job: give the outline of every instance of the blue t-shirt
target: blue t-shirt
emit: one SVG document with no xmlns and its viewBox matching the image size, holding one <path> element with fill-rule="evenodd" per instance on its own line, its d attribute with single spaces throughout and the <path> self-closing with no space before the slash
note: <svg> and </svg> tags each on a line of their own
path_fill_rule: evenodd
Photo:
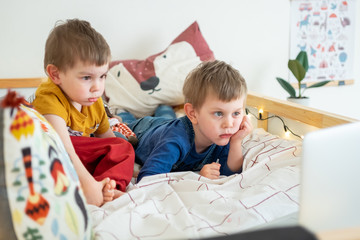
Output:
<svg viewBox="0 0 360 240">
<path fill-rule="evenodd" d="M 139 133 L 139 142 L 135 152 L 137 160 L 140 160 L 143 165 L 138 176 L 137 181 L 139 181 L 145 176 L 174 171 L 200 171 L 203 166 L 219 159 L 220 165 L 221 163 L 220 174 L 228 176 L 228 175 L 235 174 L 226 166 L 229 149 L 229 144 L 223 146 L 213 145 L 209 146 L 207 150 L 201 153 L 197 153 L 195 149 L 194 138 L 195 134 L 190 120 L 186 116 L 181 118 L 176 119 L 154 126 L 144 129 L 147 120 L 155 118 L 147 117 L 139 121 L 139 123 L 132 129 L 138 135 Z M 140 121 L 143 121 L 143 126 L 142 125 Z"/>
</svg>

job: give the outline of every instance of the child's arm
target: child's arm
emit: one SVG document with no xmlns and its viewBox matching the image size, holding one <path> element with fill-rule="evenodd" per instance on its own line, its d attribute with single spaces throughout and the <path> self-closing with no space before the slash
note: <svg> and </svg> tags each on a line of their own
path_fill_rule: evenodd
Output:
<svg viewBox="0 0 360 240">
<path fill-rule="evenodd" d="M 116 137 L 112 130 L 109 128 L 105 133 L 99 134 L 95 134 L 95 136 L 101 138 L 105 138 Z"/>
<path fill-rule="evenodd" d="M 60 137 L 70 158 L 72 161 L 75 169 L 77 173 L 85 196 L 88 204 L 92 204 L 98 206 L 102 205 L 104 201 L 105 197 L 102 191 L 105 185 L 111 180 L 105 179 L 100 182 L 96 181 L 93 177 L 87 170 L 81 161 L 76 153 L 71 141 L 65 121 L 60 117 L 56 115 L 52 114 L 47 114 L 43 116 L 50 122 L 50 123 L 54 128 Z"/>
<path fill-rule="evenodd" d="M 242 142 L 242 141 L 252 130 L 252 126 L 247 116 L 244 116 L 241 124 L 240 125 L 238 132 L 231 137 L 228 157 L 227 164 L 230 170 L 234 172 L 238 172 L 241 168 L 243 164 Z"/>
</svg>

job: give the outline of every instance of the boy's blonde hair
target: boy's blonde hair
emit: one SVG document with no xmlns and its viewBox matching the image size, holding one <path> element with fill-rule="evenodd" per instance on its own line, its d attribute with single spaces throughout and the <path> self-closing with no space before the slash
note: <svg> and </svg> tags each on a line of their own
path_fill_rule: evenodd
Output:
<svg viewBox="0 0 360 240">
<path fill-rule="evenodd" d="M 219 100 L 226 102 L 237 99 L 241 97 L 246 97 L 247 92 L 247 88 L 245 80 L 237 70 L 223 61 L 215 60 L 216 61 L 204 62 L 202 63 L 192 71 L 189 74 L 185 80 L 183 88 L 183 92 L 185 99 L 185 103 L 191 103 L 194 108 L 200 108 L 204 102 L 207 95 L 211 92 L 217 96 Z"/>
<path fill-rule="evenodd" d="M 65 71 L 75 65 L 76 61 L 80 61 L 87 63 L 94 64 L 98 66 L 101 66 L 109 62 L 111 57 L 111 51 L 106 41 L 101 34 L 91 27 L 90 23 L 86 21 L 77 19 L 71 19 L 64 22 L 57 22 L 48 37 L 45 47 L 44 68 L 46 73 L 47 64 L 54 64 L 60 71 Z"/>
</svg>

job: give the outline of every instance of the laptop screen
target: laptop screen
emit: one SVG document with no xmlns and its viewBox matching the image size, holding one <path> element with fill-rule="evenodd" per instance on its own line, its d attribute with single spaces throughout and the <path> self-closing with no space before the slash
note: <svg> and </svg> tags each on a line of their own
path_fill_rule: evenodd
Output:
<svg viewBox="0 0 360 240">
<path fill-rule="evenodd" d="M 315 232 L 360 226 L 360 122 L 356 122 L 319 130 L 309 133 L 304 137 L 303 145 L 300 202 L 300 207 L 299 220 L 300 224 Z"/>
</svg>

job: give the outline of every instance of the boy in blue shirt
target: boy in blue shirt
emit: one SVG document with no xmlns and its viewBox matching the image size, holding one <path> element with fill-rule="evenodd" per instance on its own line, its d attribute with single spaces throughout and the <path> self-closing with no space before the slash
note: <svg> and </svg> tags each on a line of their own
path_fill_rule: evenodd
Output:
<svg viewBox="0 0 360 240">
<path fill-rule="evenodd" d="M 129 124 L 130 128 L 134 131 L 139 140 L 135 153 L 136 159 L 142 166 L 137 179 L 138 183 L 145 176 L 176 171 L 199 171 L 200 175 L 212 179 L 217 179 L 221 175 L 229 175 L 241 172 L 243 162 L 242 141 L 252 130 L 251 123 L 244 113 L 247 88 L 245 80 L 236 69 L 222 61 L 215 60 L 210 62 L 203 62 L 188 75 L 183 86 L 183 93 L 185 97 L 184 109 L 186 116 L 172 120 L 153 117 L 145 117 Z"/>
</svg>

